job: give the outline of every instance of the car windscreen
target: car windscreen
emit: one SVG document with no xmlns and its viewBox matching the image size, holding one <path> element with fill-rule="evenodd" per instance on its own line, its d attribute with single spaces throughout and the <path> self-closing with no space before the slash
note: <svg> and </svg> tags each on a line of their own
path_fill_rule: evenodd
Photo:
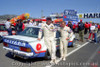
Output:
<svg viewBox="0 0 100 67">
<path fill-rule="evenodd" d="M 6 30 L 5 25 L 0 25 L 0 31 L 5 31 Z"/>
<path fill-rule="evenodd" d="M 31 27 L 27 27 L 25 30 L 18 34 L 19 35 L 31 37 L 38 38 L 38 33 L 40 28 Z"/>
</svg>

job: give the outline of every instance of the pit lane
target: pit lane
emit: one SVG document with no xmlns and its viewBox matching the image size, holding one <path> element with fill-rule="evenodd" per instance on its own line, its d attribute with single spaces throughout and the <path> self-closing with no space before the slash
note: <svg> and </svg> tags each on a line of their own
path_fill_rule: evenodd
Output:
<svg viewBox="0 0 100 67">
<path fill-rule="evenodd" d="M 3 45 L 1 42 L 0 47 L 0 67 L 34 67 L 32 66 L 37 67 L 41 67 L 50 66 L 49 61 L 50 63 L 50 60 L 46 60 L 43 58 L 37 58 L 25 60 L 21 58 L 17 57 L 14 58 L 10 53 L 8 53 L 4 50 L 3 49 Z M 75 46 L 73 47 L 69 47 L 68 49 L 68 53 L 69 53 L 74 50 L 86 43 L 87 41 L 88 34 L 86 35 L 85 36 L 85 41 L 84 42 L 80 42 L 77 40 L 78 38 L 78 34 L 76 34 L 77 37 L 76 38 Z M 59 59 L 60 55 L 58 50 L 57 55 L 57 59 Z M 73 58 L 73 56 L 75 57 L 75 55 L 73 55 L 68 56 L 72 58 Z M 78 49 L 80 50 L 83 48 Z M 91 43 L 87 43 L 90 44 L 91 44 Z M 54 66 L 56 65 L 51 65 Z M 100 34 L 99 32 L 98 34 Z M 76 57 L 78 57 L 77 55 Z M 92 43 L 92 44 L 93 44 L 94 43 Z M 84 49 L 84 51 L 85 51 L 85 50 Z M 80 54 L 80 53 L 79 52 L 79 54 Z M 76 61 L 77 61 L 77 60 L 76 59 Z M 60 62 L 60 61 L 59 60 L 59 62 Z"/>
</svg>

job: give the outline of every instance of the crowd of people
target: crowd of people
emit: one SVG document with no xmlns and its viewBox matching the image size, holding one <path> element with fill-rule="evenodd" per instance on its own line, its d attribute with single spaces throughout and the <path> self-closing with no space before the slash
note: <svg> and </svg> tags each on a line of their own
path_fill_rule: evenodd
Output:
<svg viewBox="0 0 100 67">
<path fill-rule="evenodd" d="M 42 23 L 41 21 L 35 22 L 37 21 L 32 20 L 28 20 L 30 19 L 22 21 L 21 19 L 16 20 L 15 23 L 11 24 L 10 19 L 7 19 L 6 23 L 5 24 L 7 30 L 9 35 L 12 35 L 12 31 L 13 29 L 16 33 L 17 34 L 18 34 L 23 31 L 26 27 L 36 26 L 41 27 Z"/>
<path fill-rule="evenodd" d="M 29 19 L 24 21 L 22 21 L 21 19 L 16 20 L 15 23 L 13 24 L 10 23 L 10 19 L 7 19 L 7 22 L 5 23 L 7 30 L 10 30 L 8 31 L 10 36 L 11 35 L 10 31 L 11 31 L 11 29 L 14 29 L 15 31 L 20 32 L 23 31 L 26 27 L 29 27 L 29 26 L 38 26 L 38 27 L 41 27 L 42 23 L 46 23 L 42 21 L 39 21 L 37 22 L 35 20 L 30 20 Z M 100 24 L 99 23 L 95 23 L 90 21 L 90 22 L 86 22 L 84 23 L 82 22 L 82 20 L 80 20 L 80 22 L 78 22 L 77 24 L 74 23 L 73 25 L 71 21 L 68 21 L 68 24 L 65 25 L 69 27 L 73 30 L 74 33 L 80 33 L 81 28 L 84 30 L 82 34 L 84 33 L 84 34 L 87 34 L 89 32 L 91 37 L 91 34 L 93 35 L 91 31 L 91 27 L 94 27 L 92 26 L 94 24 L 95 25 L 95 29 L 97 29 L 97 33 L 100 31 Z M 52 22 L 55 26 L 60 26 L 60 24 L 61 22 L 57 22 L 56 24 L 55 22 L 52 21 Z M 81 27 L 80 25 L 82 25 Z M 88 39 L 90 39 L 90 37 Z M 59 24 L 57 25 L 57 24 Z M 94 31 L 93 32 L 94 33 Z M 81 22 L 82 22 L 82 23 Z M 82 24 L 83 24 L 83 25 Z M 96 31 L 95 31 L 96 32 Z M 91 32 L 91 33 L 90 33 Z M 94 37 L 93 38 L 94 38 Z"/>
<path fill-rule="evenodd" d="M 80 19 L 80 23 L 79 21 L 77 25 L 75 24 L 71 25 L 73 24 L 69 21 L 67 25 L 66 26 L 70 27 L 73 31 L 75 33 L 79 33 L 79 34 L 80 39 L 78 40 L 83 42 L 84 40 L 84 34 L 85 36 L 88 32 L 89 33 L 88 40 L 89 42 L 92 34 L 92 40 L 96 42 L 97 44 L 97 34 L 100 30 L 100 26 L 99 23 L 95 23 L 90 21 L 91 22 L 87 22 L 83 23 L 82 20 L 83 19 Z"/>
<path fill-rule="evenodd" d="M 56 35 L 55 32 L 58 31 L 59 31 L 61 36 L 60 41 L 60 50 L 61 58 L 59 58 L 65 61 L 66 60 L 65 56 L 66 58 L 67 49 L 66 45 L 68 45 L 68 41 L 70 37 L 71 38 L 73 34 L 74 34 L 78 33 L 79 35 L 79 41 L 84 42 L 84 35 L 88 33 L 89 33 L 88 39 L 89 41 L 92 34 L 92 39 L 96 44 L 97 42 L 97 34 L 100 30 L 100 25 L 96 23 L 90 22 L 83 23 L 82 19 L 79 20 L 81 21 L 76 24 L 72 24 L 70 20 L 67 25 L 65 21 L 64 21 L 57 23 L 53 22 L 51 18 L 49 17 L 47 17 L 46 20 L 46 22 L 40 22 L 42 21 L 36 22 L 33 20 L 22 21 L 21 19 L 15 21 L 15 23 L 13 25 L 14 30 L 15 28 L 16 34 L 18 34 L 23 31 L 26 27 L 33 26 L 37 26 L 41 28 L 38 35 L 38 40 L 41 40 L 42 35 L 44 32 L 44 41 L 47 47 L 51 57 L 51 62 L 49 63 L 57 63 L 56 58 L 56 51 L 55 36 Z M 7 23 L 6 21 L 5 25 L 10 36 L 11 34 L 12 36 L 12 28 L 11 28 L 12 26 L 10 22 L 10 19 L 7 19 Z"/>
</svg>

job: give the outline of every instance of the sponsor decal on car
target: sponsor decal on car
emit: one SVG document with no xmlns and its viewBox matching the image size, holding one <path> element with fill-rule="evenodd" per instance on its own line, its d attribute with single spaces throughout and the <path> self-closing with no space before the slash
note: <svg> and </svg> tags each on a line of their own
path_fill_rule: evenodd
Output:
<svg viewBox="0 0 100 67">
<path fill-rule="evenodd" d="M 20 46 L 24 46 L 25 48 L 26 43 L 24 42 L 22 42 L 15 40 L 4 39 L 4 42 L 16 45 Z"/>
</svg>

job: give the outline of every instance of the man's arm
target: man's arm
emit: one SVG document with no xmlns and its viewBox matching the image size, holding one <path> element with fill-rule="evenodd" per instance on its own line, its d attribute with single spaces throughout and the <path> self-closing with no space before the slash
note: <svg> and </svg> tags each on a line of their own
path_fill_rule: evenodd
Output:
<svg viewBox="0 0 100 67">
<path fill-rule="evenodd" d="M 55 25 L 53 30 L 54 34 L 55 39 L 56 37 L 56 31 L 57 31 L 55 27 Z"/>
<path fill-rule="evenodd" d="M 73 34 L 73 31 L 69 28 L 68 27 L 69 38 L 71 38 Z"/>
<path fill-rule="evenodd" d="M 39 31 L 38 38 L 40 38 L 41 40 L 43 29 L 40 29 Z"/>
<path fill-rule="evenodd" d="M 38 40 L 41 40 L 42 36 L 43 28 L 43 24 L 39 31 L 38 36 Z"/>
</svg>

